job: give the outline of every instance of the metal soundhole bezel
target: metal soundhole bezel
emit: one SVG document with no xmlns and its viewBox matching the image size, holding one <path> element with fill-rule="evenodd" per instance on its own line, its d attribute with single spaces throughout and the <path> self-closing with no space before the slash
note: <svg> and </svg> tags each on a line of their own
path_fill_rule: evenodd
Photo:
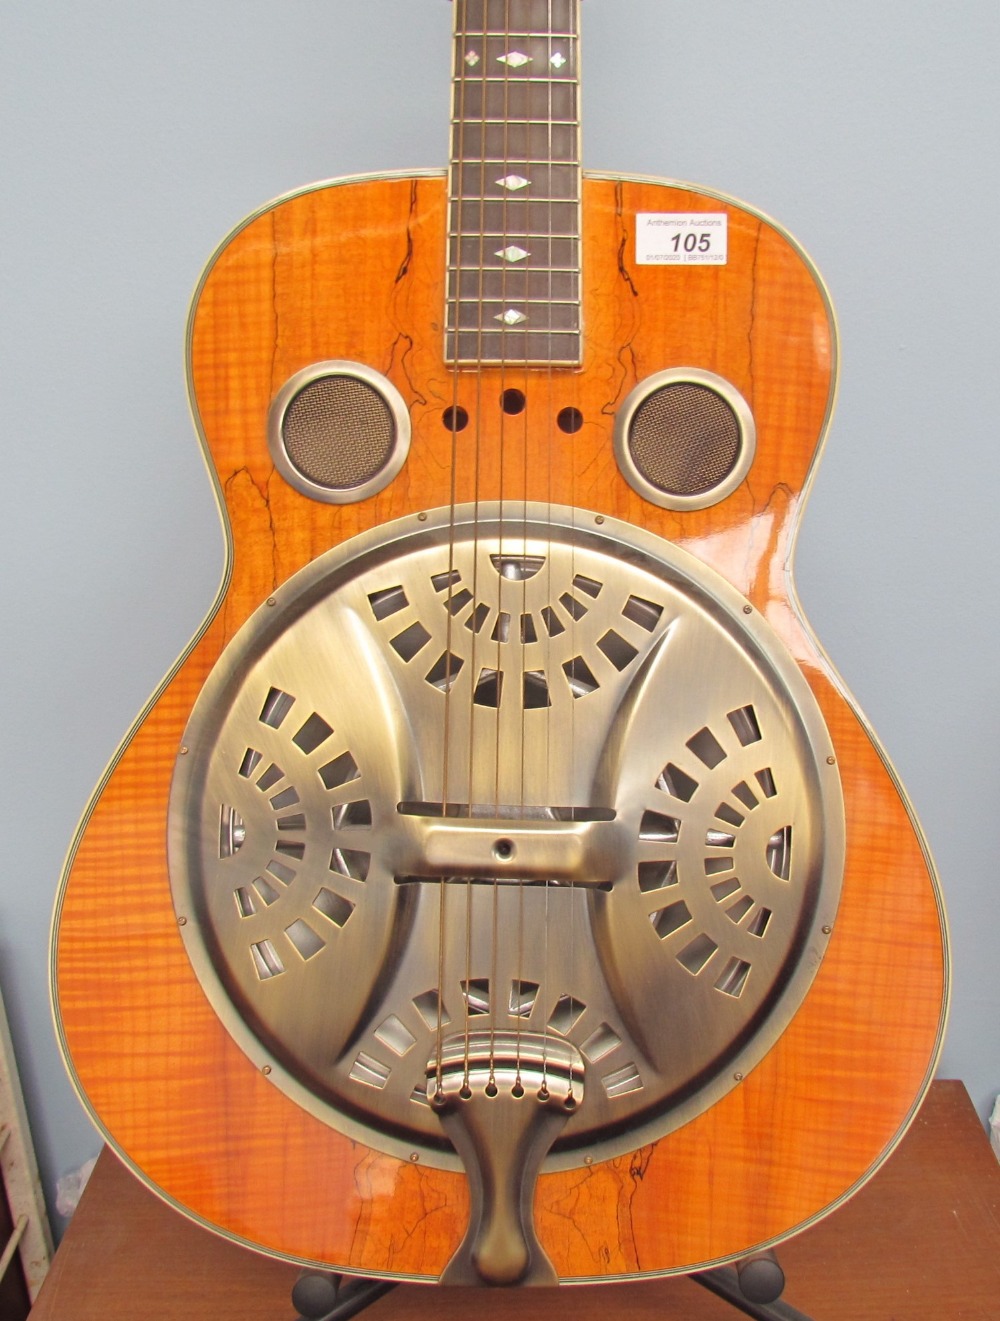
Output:
<svg viewBox="0 0 1000 1321">
<path fill-rule="evenodd" d="M 380 492 L 398 475 L 408 456 L 411 439 L 411 423 L 406 401 L 387 377 L 362 363 L 348 360 L 327 360 L 314 363 L 292 375 L 275 395 L 269 410 L 267 424 L 268 449 L 277 469 L 286 482 L 301 494 L 323 503 L 340 504 L 357 503 Z M 373 389 L 382 399 L 390 413 L 394 430 L 394 440 L 386 462 L 371 478 L 352 486 L 340 487 L 328 486 L 310 479 L 295 463 L 286 449 L 284 434 L 285 417 L 291 404 L 310 384 L 331 376 L 354 379 Z"/>
<path fill-rule="evenodd" d="M 656 373 L 644 379 L 627 396 L 616 416 L 614 430 L 614 451 L 621 473 L 632 488 L 647 501 L 659 507 L 681 512 L 699 510 L 713 506 L 732 494 L 744 480 L 752 465 L 756 450 L 756 427 L 750 405 L 732 383 L 712 372 L 695 367 L 675 367 Z M 736 461 L 728 474 L 718 483 L 704 491 L 685 495 L 664 490 L 648 480 L 637 467 L 630 450 L 630 435 L 636 414 L 645 402 L 664 388 L 680 384 L 689 384 L 706 388 L 723 400 L 734 412 L 739 432 L 739 447 Z"/>
</svg>

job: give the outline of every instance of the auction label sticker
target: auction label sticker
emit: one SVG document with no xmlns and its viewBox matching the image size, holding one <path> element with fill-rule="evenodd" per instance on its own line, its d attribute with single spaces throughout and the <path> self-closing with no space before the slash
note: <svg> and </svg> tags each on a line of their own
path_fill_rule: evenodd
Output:
<svg viewBox="0 0 1000 1321">
<path fill-rule="evenodd" d="M 727 263 L 727 213 L 638 213 L 636 217 L 636 263 L 644 265 L 723 265 Z"/>
</svg>

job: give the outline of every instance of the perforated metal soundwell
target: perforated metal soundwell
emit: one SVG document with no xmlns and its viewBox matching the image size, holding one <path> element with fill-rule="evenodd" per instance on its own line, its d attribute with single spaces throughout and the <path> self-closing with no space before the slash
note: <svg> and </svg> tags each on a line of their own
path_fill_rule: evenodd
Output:
<svg viewBox="0 0 1000 1321">
<path fill-rule="evenodd" d="M 616 420 L 615 455 L 625 478 L 644 497 L 659 506 L 681 510 L 708 507 L 729 495 L 749 472 L 755 448 L 755 429 L 749 406 L 733 385 L 714 374 L 694 369 L 671 369 L 645 379 L 627 398 Z"/>
<path fill-rule="evenodd" d="M 843 860 L 843 803 L 827 732 L 807 682 L 770 628 L 725 581 L 676 548 L 637 528 L 575 510 L 527 504 L 505 525 L 496 506 L 437 511 L 378 528 L 327 553 L 279 588 L 230 644 L 198 699 L 178 758 L 168 815 L 171 882 L 185 942 L 203 987 L 231 1033 L 276 1085 L 334 1126 L 374 1146 L 448 1165 L 455 1160 L 428 1095 L 428 1080 L 459 1043 L 495 1043 L 542 1071 L 552 1041 L 586 1074 L 580 1101 L 548 1158 L 551 1167 L 635 1148 L 705 1110 L 761 1058 L 794 1015 L 822 958 L 839 897 Z"/>
<path fill-rule="evenodd" d="M 314 499 L 332 503 L 348 503 L 364 499 L 382 489 L 399 472 L 409 450 L 410 426 L 405 401 L 388 379 L 361 364 L 341 360 L 316 363 L 291 377 L 277 394 L 269 414 L 269 447 L 278 469 L 292 486 Z"/>
</svg>

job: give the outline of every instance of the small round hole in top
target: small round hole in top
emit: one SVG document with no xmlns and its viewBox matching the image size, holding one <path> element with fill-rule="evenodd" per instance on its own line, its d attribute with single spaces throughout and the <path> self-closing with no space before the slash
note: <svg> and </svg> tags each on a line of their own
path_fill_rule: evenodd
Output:
<svg viewBox="0 0 1000 1321">
<path fill-rule="evenodd" d="M 557 417 L 557 424 L 562 431 L 567 434 L 574 434 L 582 428 L 584 419 L 580 410 L 574 407 L 566 407 L 561 410 Z"/>
<path fill-rule="evenodd" d="M 467 427 L 469 420 L 469 415 L 466 409 L 460 406 L 449 406 L 443 411 L 442 420 L 445 428 L 453 432 L 461 432 Z"/>
</svg>

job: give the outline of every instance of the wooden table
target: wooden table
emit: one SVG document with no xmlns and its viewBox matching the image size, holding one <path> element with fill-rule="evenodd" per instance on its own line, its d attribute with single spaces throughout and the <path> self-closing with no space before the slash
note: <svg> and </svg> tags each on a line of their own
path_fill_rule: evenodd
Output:
<svg viewBox="0 0 1000 1321">
<path fill-rule="evenodd" d="M 781 1248 L 780 1256 L 788 1281 L 784 1301 L 818 1321 L 1000 1321 L 1000 1168 L 961 1082 L 936 1082 L 910 1132 L 877 1176 L 843 1207 Z M 100 1159 L 31 1314 L 31 1321 L 121 1321 L 154 1316 L 160 1321 L 291 1321 L 290 1292 L 297 1268 L 242 1249 L 199 1228 L 162 1203 L 106 1150 Z M 561 1289 L 496 1292 L 403 1285 L 370 1307 L 365 1321 L 480 1321 L 611 1321 L 735 1321 L 740 1314 L 687 1278 Z"/>
</svg>

